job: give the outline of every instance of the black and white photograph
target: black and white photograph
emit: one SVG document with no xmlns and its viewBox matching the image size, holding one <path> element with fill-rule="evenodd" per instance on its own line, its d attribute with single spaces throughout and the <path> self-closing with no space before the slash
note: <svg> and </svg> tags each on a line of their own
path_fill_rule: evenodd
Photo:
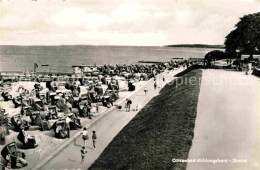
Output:
<svg viewBox="0 0 260 170">
<path fill-rule="evenodd" d="M 25 170 L 147 170 L 159 170 L 163 169 L 176 170 L 260 170 L 260 0 L 0 0 L 0 168 L 4 170 L 18 169 Z"/>
</svg>

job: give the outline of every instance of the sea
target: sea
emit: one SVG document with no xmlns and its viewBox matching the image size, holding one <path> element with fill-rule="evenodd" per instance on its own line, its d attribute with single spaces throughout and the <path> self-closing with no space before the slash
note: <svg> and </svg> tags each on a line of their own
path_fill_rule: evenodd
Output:
<svg viewBox="0 0 260 170">
<path fill-rule="evenodd" d="M 96 46 L 84 45 L 62 46 L 14 46 L 4 45 L 0 47 L 0 71 L 20 71 L 24 72 L 33 71 L 34 63 L 38 63 L 37 72 L 49 72 L 72 73 L 72 65 L 86 65 L 123 64 L 134 64 L 141 60 L 148 61 L 161 61 L 165 62 L 169 61 L 173 58 L 204 58 L 205 54 L 211 51 L 217 49 L 205 48 L 172 47 L 146 46 Z"/>
</svg>

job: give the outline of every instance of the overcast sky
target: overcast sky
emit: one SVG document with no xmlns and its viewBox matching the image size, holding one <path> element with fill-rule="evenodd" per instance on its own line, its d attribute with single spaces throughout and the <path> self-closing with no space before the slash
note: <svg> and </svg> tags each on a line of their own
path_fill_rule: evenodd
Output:
<svg viewBox="0 0 260 170">
<path fill-rule="evenodd" d="M 258 12 L 260 11 L 260 1 L 256 0 L 191 0 L 187 1 L 183 0 L 87 0 L 38 0 L 37 2 L 29 0 L 25 0 L 18 2 L 18 0 L 1 0 L 0 5 L 0 44 L 11 45 L 71 45 L 75 44 L 98 45 L 131 45 L 160 46 L 168 44 L 192 43 L 215 44 L 223 44 L 226 36 L 243 15 Z"/>
</svg>

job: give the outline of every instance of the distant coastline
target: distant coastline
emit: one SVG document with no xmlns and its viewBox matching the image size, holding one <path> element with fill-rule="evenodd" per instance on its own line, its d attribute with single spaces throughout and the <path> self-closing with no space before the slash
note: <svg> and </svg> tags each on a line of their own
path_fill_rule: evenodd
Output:
<svg viewBox="0 0 260 170">
<path fill-rule="evenodd" d="M 127 45 L 89 45 L 79 44 L 65 45 L 62 44 L 58 45 L 0 45 L 0 47 L 33 47 L 74 47 L 72 46 L 81 47 L 114 47 L 149 47 L 178 47 L 195 48 L 213 48 L 224 49 L 224 45 L 215 45 L 197 44 L 178 44 L 172 45 L 154 46 L 141 46 L 135 45 L 137 46 Z"/>
<path fill-rule="evenodd" d="M 196 48 L 213 48 L 224 49 L 224 45 L 213 45 L 199 44 L 179 44 L 175 45 L 166 45 L 162 47 L 181 47 Z"/>
</svg>

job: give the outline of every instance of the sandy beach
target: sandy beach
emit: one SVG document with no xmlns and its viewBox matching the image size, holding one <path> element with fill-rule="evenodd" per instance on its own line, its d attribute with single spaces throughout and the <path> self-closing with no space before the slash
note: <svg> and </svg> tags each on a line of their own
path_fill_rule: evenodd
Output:
<svg viewBox="0 0 260 170">
<path fill-rule="evenodd" d="M 5 137 L 5 143 L 7 144 L 13 141 L 15 141 L 17 145 L 26 155 L 26 159 L 29 163 L 29 166 L 25 167 L 25 169 L 31 168 L 35 166 L 37 162 L 43 159 L 63 143 L 67 139 L 58 139 L 54 137 L 54 133 L 52 129 L 48 131 L 40 131 L 38 126 L 31 126 L 27 133 L 36 137 L 36 142 L 40 145 L 34 149 L 25 149 L 22 143 L 17 140 L 18 133 L 10 129 L 10 134 Z M 15 115 L 20 114 L 21 108 L 14 108 L 12 101 L 4 101 L 1 98 L 0 103 L 0 107 L 6 110 L 7 116 L 10 118 Z M 34 88 L 35 82 L 16 82 L 11 84 L 11 89 L 10 87 L 9 93 L 14 97 L 18 95 L 17 91 L 20 86 L 22 86 L 26 89 L 30 91 Z M 120 87 L 119 91 L 119 99 L 114 103 L 116 104 L 127 96 L 128 96 L 134 92 L 128 91 L 128 85 L 127 87 L 128 82 L 122 78 L 119 82 Z M 94 115 L 94 119 L 99 117 L 109 109 L 103 106 L 99 106 L 99 113 L 96 113 L 96 107 L 93 105 L 90 112 Z M 134 84 L 138 90 L 142 85 L 148 81 L 142 80 L 135 80 Z M 83 125 L 86 124 L 91 123 L 92 120 L 85 118 L 80 117 L 81 122 Z M 41 86 L 45 89 L 47 84 L 41 82 Z M 74 135 L 78 130 L 71 130 L 71 135 Z M 24 117 L 23 119 L 30 121 L 30 117 Z M 107 86 L 101 85 L 105 92 Z M 64 86 L 59 88 L 59 90 L 64 90 L 65 88 Z M 0 145 L 0 151 L 5 146 Z"/>
</svg>

